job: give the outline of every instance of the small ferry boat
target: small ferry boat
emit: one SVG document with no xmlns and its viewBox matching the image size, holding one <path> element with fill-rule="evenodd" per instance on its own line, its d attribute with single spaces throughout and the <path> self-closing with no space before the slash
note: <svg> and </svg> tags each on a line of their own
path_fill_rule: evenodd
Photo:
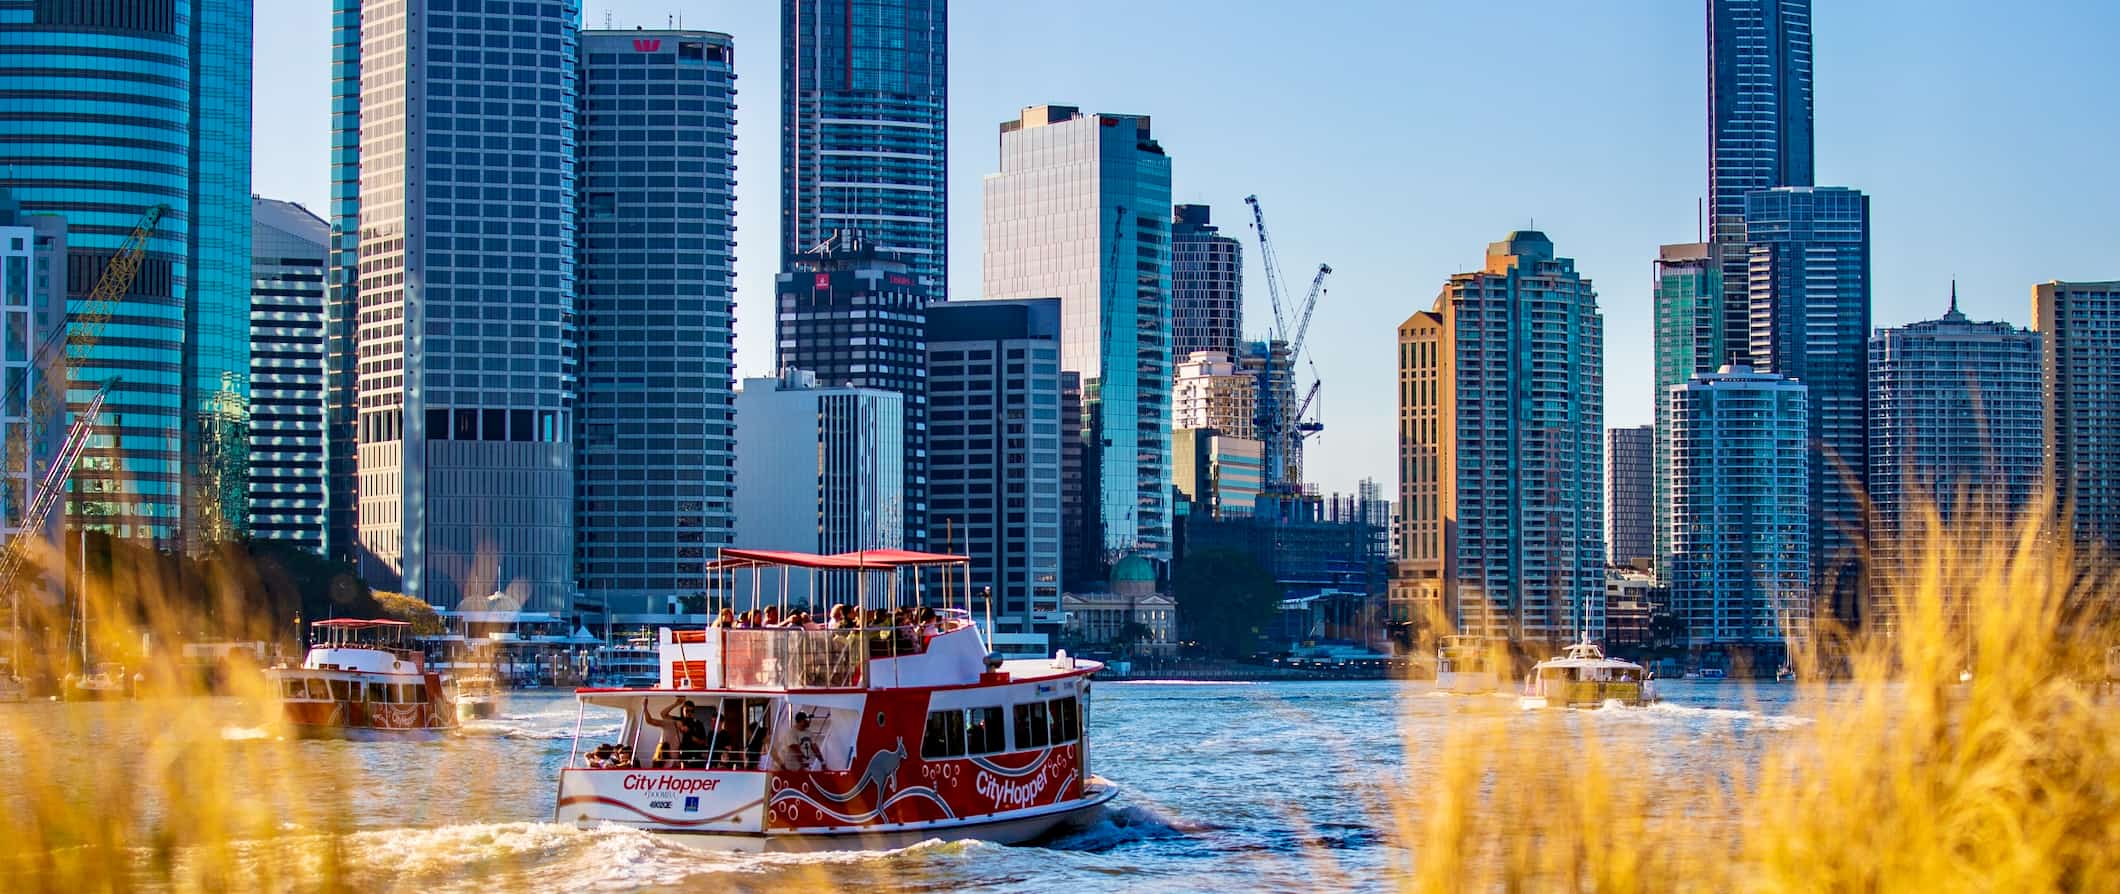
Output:
<svg viewBox="0 0 2120 894">
<path fill-rule="evenodd" d="M 1643 707 L 1654 700 L 1653 686 L 1644 667 L 1635 663 L 1606 657 L 1600 647 L 1586 640 L 1567 647 L 1563 656 L 1541 662 L 1534 667 L 1520 702 L 1523 707 L 1601 707 L 1609 703 Z"/>
<path fill-rule="evenodd" d="M 454 678 L 455 701 L 458 717 L 462 719 L 485 719 L 495 717 L 498 711 L 499 693 L 495 678 L 490 675 L 481 674 Z"/>
<path fill-rule="evenodd" d="M 300 667 L 275 667 L 266 671 L 282 698 L 286 719 L 304 737 L 360 737 L 442 733 L 458 727 L 457 707 L 445 691 L 441 675 L 427 668 L 423 653 L 406 645 L 409 623 L 393 620 L 332 619 L 313 623 L 316 639 Z"/>
<path fill-rule="evenodd" d="M 1498 658 L 1495 646 L 1485 637 L 1469 635 L 1443 636 L 1438 648 L 1436 691 L 1457 694 L 1484 694 L 1500 691 L 1502 676 L 1495 665 Z"/>
<path fill-rule="evenodd" d="M 659 684 L 660 676 L 659 653 L 652 638 L 629 639 L 625 645 L 610 645 L 600 648 L 596 654 L 597 677 L 602 686 L 612 688 L 651 688 Z"/>
<path fill-rule="evenodd" d="M 5 670 L 0 670 L 0 704 L 18 703 L 28 701 L 28 687 L 26 683 Z"/>
<path fill-rule="evenodd" d="M 97 701 L 131 698 L 133 688 L 124 668 L 116 662 L 100 662 L 95 667 L 94 672 L 68 678 L 63 689 L 65 701 Z"/>
<path fill-rule="evenodd" d="M 899 847 L 932 837 L 972 838 L 1004 843 L 1028 841 L 1084 816 L 1116 795 L 1115 786 L 1089 771 L 1087 737 L 1092 676 L 1102 664 L 1068 657 L 1007 660 L 989 650 L 962 590 L 941 594 L 964 607 L 931 608 L 909 627 L 890 614 L 898 593 L 920 592 L 919 568 L 964 565 L 963 557 L 891 550 L 831 555 L 724 549 L 709 568 L 752 575 L 754 608 L 764 599 L 757 585 L 762 572 L 823 574 L 885 580 L 831 591 L 850 597 L 853 611 L 834 625 L 658 630 L 660 678 L 652 688 L 580 688 L 581 710 L 608 709 L 624 716 L 617 733 L 577 739 L 558 782 L 554 821 L 580 825 L 611 823 L 677 836 L 701 846 L 747 850 Z M 913 587 L 899 587 L 901 571 L 913 571 Z"/>
</svg>

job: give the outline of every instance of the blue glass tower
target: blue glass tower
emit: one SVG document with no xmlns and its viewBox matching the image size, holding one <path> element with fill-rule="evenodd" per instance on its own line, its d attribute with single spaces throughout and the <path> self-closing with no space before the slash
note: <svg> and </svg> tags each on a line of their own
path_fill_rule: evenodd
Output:
<svg viewBox="0 0 2120 894">
<path fill-rule="evenodd" d="M 1708 0 L 1708 216 L 1725 287 L 1723 339 L 1727 352 L 1714 362 L 1746 362 L 1748 320 L 1746 305 L 1745 195 L 1751 191 L 1814 184 L 1811 0 Z"/>
<path fill-rule="evenodd" d="M 733 536 L 733 295 L 735 112 L 734 50 L 729 35 L 703 31 L 587 31 L 583 37 L 579 177 L 579 343 L 581 374 L 577 404 L 576 499 L 577 574 L 584 594 L 621 622 L 654 623 L 672 597 L 704 593 L 707 560 Z"/>
<path fill-rule="evenodd" d="M 69 519 L 120 535 L 187 547 L 240 534 L 245 527 L 250 245 L 251 0 L 167 0 L 125 4 L 84 0 L 7 0 L 0 3 L 0 131 L 0 169 L 25 212 L 58 214 L 67 220 L 66 289 L 74 301 L 87 296 L 144 211 L 157 204 L 168 208 L 149 244 L 139 275 L 84 363 L 70 370 L 69 402 L 78 407 L 104 381 L 119 380 L 79 471 Z"/>
<path fill-rule="evenodd" d="M 782 0 L 782 240 L 784 257 L 792 258 L 823 242 L 839 229 L 860 229 L 881 250 L 904 258 L 937 301 L 947 294 L 947 0 Z"/>
<path fill-rule="evenodd" d="M 329 557 L 350 563 L 357 562 L 357 369 L 358 249 L 360 197 L 360 117 L 361 28 L 363 0 L 332 0 L 331 119 L 328 220 L 331 230 L 326 269 L 325 347 L 326 355 L 326 518 L 325 551 Z"/>
<path fill-rule="evenodd" d="M 1813 616 L 1850 622 L 1858 618 L 1864 598 L 1860 544 L 1850 534 L 1866 530 L 1860 484 L 1868 463 L 1868 343 L 1871 324 L 1869 197 L 1845 187 L 1786 187 L 1747 194 L 1745 216 L 1748 251 L 1749 343 L 1754 368 L 1792 378 L 1807 384 L 1813 454 L 1810 495 L 1812 582 L 1820 599 Z"/>
</svg>

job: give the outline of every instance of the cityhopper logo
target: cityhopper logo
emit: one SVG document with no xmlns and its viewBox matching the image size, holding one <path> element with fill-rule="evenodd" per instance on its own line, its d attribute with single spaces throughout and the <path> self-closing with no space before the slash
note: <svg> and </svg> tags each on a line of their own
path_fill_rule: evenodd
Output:
<svg viewBox="0 0 2120 894">
<path fill-rule="evenodd" d="M 641 38 L 633 40 L 633 45 L 637 51 L 645 53 L 659 51 L 662 42 L 660 39 L 650 38 Z"/>
</svg>

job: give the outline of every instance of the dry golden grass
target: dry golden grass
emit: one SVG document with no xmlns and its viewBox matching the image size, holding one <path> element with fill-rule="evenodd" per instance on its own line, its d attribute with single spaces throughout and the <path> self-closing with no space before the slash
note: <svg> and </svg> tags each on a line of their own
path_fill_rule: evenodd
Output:
<svg viewBox="0 0 2120 894">
<path fill-rule="evenodd" d="M 1816 722 L 1772 734 L 1755 759 L 1734 750 L 1719 779 L 1684 785 L 1645 770 L 1654 760 L 1642 744 L 1622 744 L 1590 721 L 1553 711 L 1532 721 L 1535 734 L 1501 740 L 1470 724 L 1451 731 L 1435 779 L 1413 779 L 1404 789 L 1396 825 L 1410 850 L 1397 879 L 1407 890 L 1784 891 L 2120 891 L 2120 717 L 2101 689 L 2104 651 L 2114 640 L 2108 609 L 2119 595 L 2108 562 L 2066 548 L 2041 510 L 2011 524 L 1972 519 L 1947 528 L 1931 510 L 1910 538 L 1918 561 L 1894 582 L 1904 595 L 1895 637 L 1825 636 L 1826 650 L 1844 656 L 1850 680 L 1802 683 L 1796 710 Z M 1799 653 L 1808 681 L 1820 678 L 1816 648 Z"/>
</svg>

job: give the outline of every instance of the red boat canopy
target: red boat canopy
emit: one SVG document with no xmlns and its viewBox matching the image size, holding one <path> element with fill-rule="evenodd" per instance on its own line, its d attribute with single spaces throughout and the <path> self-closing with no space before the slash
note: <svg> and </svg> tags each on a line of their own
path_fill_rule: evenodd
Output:
<svg viewBox="0 0 2120 894">
<path fill-rule="evenodd" d="M 412 626 L 409 622 L 397 620 L 383 619 L 328 619 L 313 622 L 312 627 L 328 628 L 357 629 L 407 627 Z"/>
<path fill-rule="evenodd" d="M 709 570 L 771 566 L 829 570 L 886 570 L 909 566 L 968 562 L 968 558 L 963 556 L 890 549 L 872 550 L 823 555 L 791 551 L 736 549 L 721 549 L 718 559 L 707 564 Z"/>
</svg>

